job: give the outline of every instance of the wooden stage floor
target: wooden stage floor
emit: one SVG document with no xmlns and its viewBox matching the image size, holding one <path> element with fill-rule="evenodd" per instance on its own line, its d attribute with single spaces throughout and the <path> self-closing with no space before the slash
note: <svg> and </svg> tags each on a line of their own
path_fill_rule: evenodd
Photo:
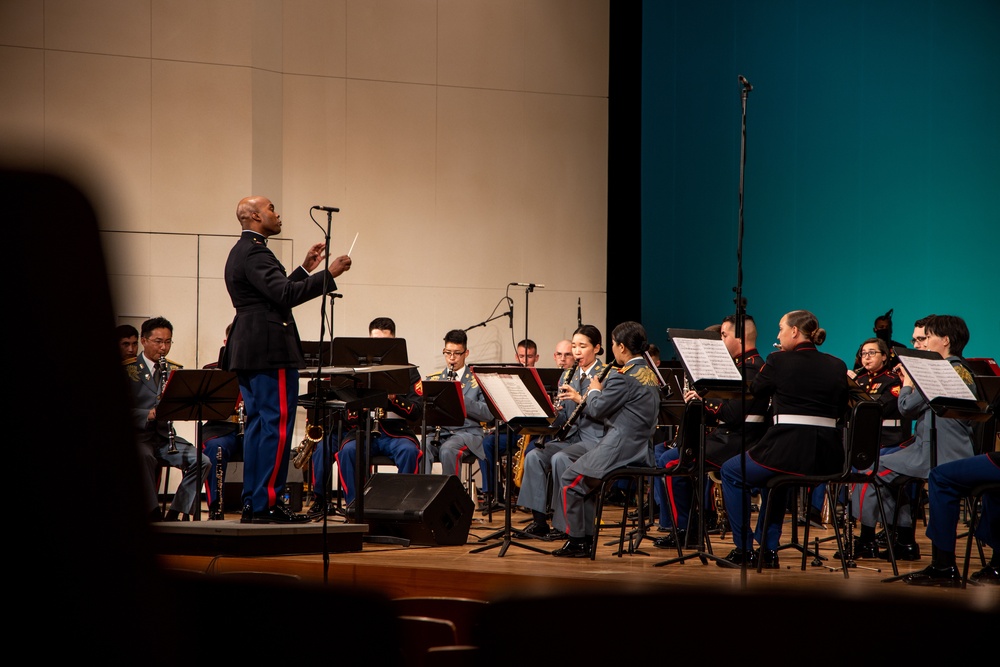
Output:
<svg viewBox="0 0 1000 667">
<path fill-rule="evenodd" d="M 420 596 L 459 596 L 494 601 L 513 595 L 547 596 L 582 593 L 647 593 L 659 591 L 717 592 L 723 594 L 768 593 L 853 599 L 906 604 L 908 600 L 919 600 L 975 610 L 1000 611 L 1000 587 L 968 585 L 966 589 L 923 588 L 906 585 L 900 581 L 885 582 L 893 573 L 887 561 L 859 560 L 846 580 L 833 556 L 837 546 L 831 529 L 810 529 L 810 540 L 832 538 L 820 543 L 821 565 L 808 558 L 805 571 L 800 570 L 801 553 L 792 547 L 779 552 L 781 569 L 758 572 L 703 564 L 696 557 L 679 564 L 655 565 L 678 556 L 675 550 L 656 549 L 649 538 L 640 545 L 641 553 L 616 556 L 618 529 L 602 530 L 596 559 L 563 559 L 518 546 L 526 545 L 548 551 L 562 544 L 514 537 L 501 558 L 502 537 L 482 540 L 504 530 L 505 518 L 502 511 L 488 519 L 477 512 L 465 546 L 394 545 L 364 542 L 359 550 L 324 553 L 322 547 L 315 553 L 245 557 L 238 555 L 194 553 L 159 554 L 156 561 L 169 570 L 194 570 L 210 574 L 235 571 L 262 571 L 295 574 L 304 582 L 326 583 L 376 589 L 391 597 Z M 924 568 L 930 561 L 930 546 L 920 525 L 917 532 L 923 558 L 917 562 L 899 562 L 900 574 Z M 732 549 L 731 539 L 710 535 L 713 553 L 723 558 Z M 513 529 L 524 526 L 530 515 L 517 511 L 510 520 Z M 328 529 L 344 529 L 345 518 L 334 516 L 328 519 Z M 604 515 L 611 521 L 620 517 L 621 507 L 610 506 Z M 979 570 L 979 560 L 973 560 L 969 573 Z M 786 523 L 783 540 L 790 539 L 790 524 Z M 238 516 L 226 514 L 227 521 L 238 522 Z M 484 551 L 472 553 L 477 548 L 493 545 Z M 960 543 L 960 557 L 964 552 L 965 540 Z"/>
</svg>

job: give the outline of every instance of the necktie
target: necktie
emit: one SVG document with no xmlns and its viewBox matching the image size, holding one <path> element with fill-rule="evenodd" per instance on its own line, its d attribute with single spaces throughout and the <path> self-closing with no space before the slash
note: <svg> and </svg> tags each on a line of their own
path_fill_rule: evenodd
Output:
<svg viewBox="0 0 1000 667">
<path fill-rule="evenodd" d="M 153 376 L 153 380 L 156 387 L 158 392 L 161 386 L 162 380 L 162 371 L 158 363 L 154 368 Z"/>
<path fill-rule="evenodd" d="M 454 382 L 457 378 L 457 373 L 453 370 L 449 370 L 448 375 L 448 379 Z"/>
</svg>

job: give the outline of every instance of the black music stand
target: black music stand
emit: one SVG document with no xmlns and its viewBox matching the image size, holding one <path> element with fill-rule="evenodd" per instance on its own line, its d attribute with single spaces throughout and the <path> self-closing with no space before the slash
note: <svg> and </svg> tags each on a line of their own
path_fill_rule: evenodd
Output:
<svg viewBox="0 0 1000 667">
<path fill-rule="evenodd" d="M 158 421 L 196 421 L 196 457 L 192 474 L 201 475 L 197 457 L 201 456 L 201 425 L 203 420 L 215 420 L 228 419 L 235 412 L 240 394 L 240 390 L 236 374 L 230 371 L 222 371 L 218 369 L 178 369 L 171 372 L 156 409 L 156 417 Z M 200 490 L 196 493 L 193 520 L 200 520 Z"/>
<path fill-rule="evenodd" d="M 358 523 L 364 523 L 364 490 L 367 484 L 372 420 L 371 409 L 386 408 L 388 394 L 404 394 L 410 391 L 410 369 L 415 367 L 408 363 L 405 338 L 337 337 L 332 341 L 331 354 L 331 364 L 353 368 L 352 378 L 359 389 L 384 392 L 381 403 L 367 410 L 364 422 L 364 442 L 356 441 L 355 500 L 346 512 Z M 363 539 L 369 542 L 409 545 L 409 539 L 395 537 L 366 535 Z"/>
<path fill-rule="evenodd" d="M 740 397 L 743 393 L 743 380 L 740 372 L 718 334 L 714 332 L 701 330 L 668 329 L 668 333 L 687 376 L 692 379 L 691 386 L 703 398 L 715 398 L 726 399 Z M 699 558 L 703 565 L 707 565 L 709 558 L 728 567 L 741 567 L 713 554 L 705 520 L 705 484 L 707 477 L 705 469 L 705 433 L 707 428 L 705 411 L 703 407 L 700 411 L 700 422 L 698 436 L 698 471 L 693 493 L 694 505 L 697 509 L 700 537 L 699 547 L 695 552 L 653 564 L 658 567 L 678 562 L 682 563 L 692 558 Z"/>
<path fill-rule="evenodd" d="M 515 436 L 551 433 L 550 425 L 555 418 L 555 409 L 536 369 L 531 367 L 475 366 L 472 371 L 486 399 L 487 404 L 498 423 L 505 423 L 508 430 L 508 449 L 515 440 Z M 512 495 L 509 491 L 513 482 L 512 465 L 512 456 L 508 453 L 505 469 L 507 492 L 505 500 L 505 520 L 504 529 L 484 538 L 481 541 L 503 536 L 503 541 L 474 549 L 469 553 L 478 553 L 500 546 L 498 557 L 503 557 L 511 545 L 543 554 L 550 554 L 546 550 L 511 540 Z"/>
<path fill-rule="evenodd" d="M 988 421 L 992 416 L 993 412 L 989 403 L 977 399 L 955 370 L 950 361 L 931 351 L 894 347 L 894 351 L 914 386 L 930 407 L 930 467 L 932 471 L 937 465 L 937 437 L 936 418 L 947 418 L 980 422 Z M 892 582 L 903 578 L 905 574 L 882 579 L 884 583 Z M 892 537 L 890 535 L 890 557 L 894 557 L 891 551 Z"/>
</svg>

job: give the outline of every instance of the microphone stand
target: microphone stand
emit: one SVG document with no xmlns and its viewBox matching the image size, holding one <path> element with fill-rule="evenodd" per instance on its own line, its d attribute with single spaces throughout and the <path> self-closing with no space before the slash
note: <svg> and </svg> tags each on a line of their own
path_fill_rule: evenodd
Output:
<svg viewBox="0 0 1000 667">
<path fill-rule="evenodd" d="M 500 318 L 505 317 L 512 316 L 512 311 L 508 311 L 495 316 L 488 319 L 482 322 L 475 324 L 463 329 L 466 333 L 472 329 L 484 326 L 489 323 Z"/>
<path fill-rule="evenodd" d="M 326 207 L 327 221 L 324 237 L 325 248 L 323 264 L 324 278 L 320 309 L 321 319 L 318 341 L 319 360 L 314 394 L 317 417 L 321 423 L 326 423 L 326 413 L 325 408 L 320 408 L 322 396 L 322 379 L 323 355 L 322 351 L 326 326 L 326 308 L 328 287 L 330 279 L 329 268 L 329 260 L 332 223 L 332 213 L 340 210 L 330 207 Z M 323 471 L 324 501 L 322 526 L 323 558 L 323 578 L 324 584 L 328 583 L 330 556 L 328 541 L 328 519 L 326 509 L 326 505 L 329 501 L 332 490 L 330 448 L 328 435 L 324 434 L 324 438 L 320 445 L 325 448 L 324 455 L 324 463 L 326 470 Z M 332 361 L 333 308 L 335 303 L 335 298 L 330 298 L 330 315 L 331 347 L 329 357 Z M 317 226 L 322 228 L 317 221 Z"/>
<path fill-rule="evenodd" d="M 738 78 L 741 90 L 741 128 L 740 167 L 738 201 L 737 283 L 734 288 L 736 309 L 735 335 L 741 339 L 741 358 L 744 362 L 740 364 L 741 380 L 741 413 L 744 419 L 744 423 L 741 429 L 740 450 L 741 476 L 744 491 L 741 495 L 741 514 L 744 530 L 740 547 L 744 555 L 741 566 L 741 589 L 746 590 L 747 585 L 748 541 L 748 534 L 750 522 L 749 502 L 749 491 L 746 487 L 746 427 L 745 420 L 747 397 L 745 353 L 746 355 L 745 328 L 746 299 L 742 295 L 743 274 L 742 255 L 744 231 L 744 177 L 746 157 L 746 117 L 747 97 L 753 86 L 740 74 Z M 761 544 L 761 558 L 765 548 Z"/>
</svg>

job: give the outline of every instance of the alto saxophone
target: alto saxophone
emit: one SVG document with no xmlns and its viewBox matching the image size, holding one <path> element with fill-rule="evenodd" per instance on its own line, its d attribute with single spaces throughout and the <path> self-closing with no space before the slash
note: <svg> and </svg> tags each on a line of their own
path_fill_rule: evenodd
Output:
<svg viewBox="0 0 1000 667">
<path fill-rule="evenodd" d="M 302 469 L 308 464 L 317 444 L 324 438 L 324 430 L 322 424 L 310 424 L 307 419 L 304 438 L 295 450 L 295 455 L 292 462 L 296 469 Z"/>
<path fill-rule="evenodd" d="M 524 473 L 524 460 L 525 452 L 531 436 L 523 435 L 518 439 L 512 462 L 512 474 L 514 486 L 521 488 Z"/>
</svg>

